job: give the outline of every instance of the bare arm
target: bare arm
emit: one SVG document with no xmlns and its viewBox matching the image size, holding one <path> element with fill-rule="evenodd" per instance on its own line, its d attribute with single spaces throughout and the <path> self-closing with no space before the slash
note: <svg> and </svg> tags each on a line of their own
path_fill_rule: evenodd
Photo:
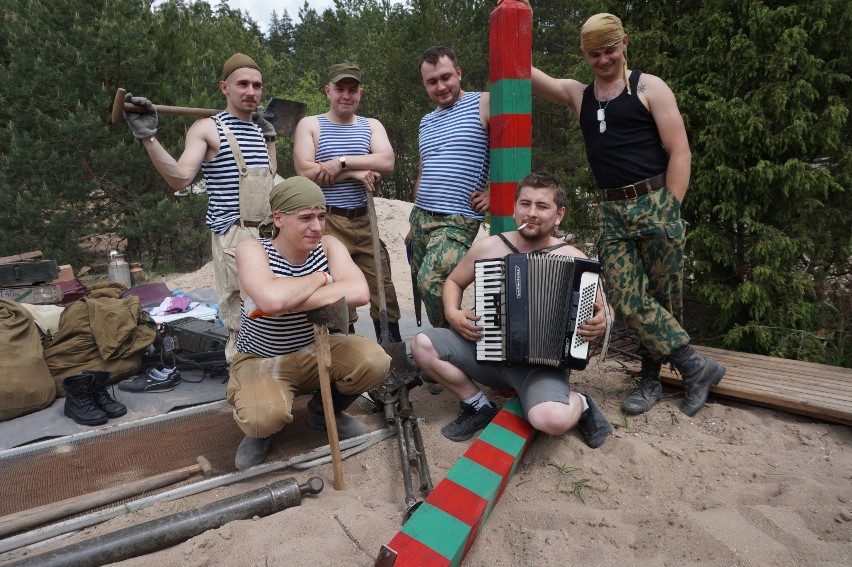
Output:
<svg viewBox="0 0 852 567">
<path fill-rule="evenodd" d="M 184 150 L 180 158 L 175 160 L 156 139 L 143 139 L 143 144 L 154 166 L 172 189 L 183 189 L 193 182 L 197 175 L 203 161 L 207 158 L 211 158 L 219 151 L 219 141 L 214 121 L 210 119 L 202 119 L 195 122 L 190 128 L 186 137 Z"/>
<path fill-rule="evenodd" d="M 470 198 L 472 208 L 478 213 L 483 214 L 489 210 L 490 206 L 490 192 L 486 191 L 474 191 Z M 482 93 L 480 100 L 480 119 L 484 130 L 487 134 L 489 132 L 490 106 L 490 97 L 489 93 Z"/>
<path fill-rule="evenodd" d="M 293 151 L 294 167 L 297 174 L 308 178 L 317 183 L 320 167 L 315 161 L 316 149 L 319 137 L 319 123 L 316 116 L 309 116 L 301 119 L 297 125 L 294 136 L 294 144 Z"/>
<path fill-rule="evenodd" d="M 531 73 L 531 80 L 533 93 L 553 103 L 568 107 L 579 115 L 580 104 L 581 104 L 584 85 L 578 81 L 571 79 L 557 79 L 550 76 L 533 66 Z"/>
<path fill-rule="evenodd" d="M 318 272 L 304 276 L 280 278 L 276 277 L 269 266 L 268 255 L 259 242 L 253 239 L 245 240 L 238 245 L 236 258 L 242 298 L 251 297 L 259 309 L 266 313 L 275 314 L 306 311 L 332 303 L 341 297 L 346 297 L 349 306 L 360 306 L 369 301 L 369 290 L 363 275 L 351 259 L 342 244 L 331 236 L 324 236 L 322 242 L 329 261 L 329 270 L 334 280 L 331 284 L 326 285 L 327 278 Z"/>
<path fill-rule="evenodd" d="M 669 155 L 669 162 L 666 174 L 666 185 L 679 202 L 683 202 L 688 186 L 691 170 L 691 152 L 682 116 L 678 108 L 674 94 L 665 82 L 657 76 L 643 74 L 641 78 L 642 83 L 648 87 L 640 96 L 644 96 L 647 105 L 655 121 L 663 144 Z"/>
</svg>

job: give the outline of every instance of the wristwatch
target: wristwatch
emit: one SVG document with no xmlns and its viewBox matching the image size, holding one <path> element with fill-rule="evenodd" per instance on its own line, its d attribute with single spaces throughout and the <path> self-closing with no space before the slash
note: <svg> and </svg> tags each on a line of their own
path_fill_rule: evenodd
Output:
<svg viewBox="0 0 852 567">
<path fill-rule="evenodd" d="M 340 156 L 339 155 L 338 160 L 341 165 L 342 169 L 345 169 L 346 167 L 346 157 L 344 156 Z"/>
</svg>

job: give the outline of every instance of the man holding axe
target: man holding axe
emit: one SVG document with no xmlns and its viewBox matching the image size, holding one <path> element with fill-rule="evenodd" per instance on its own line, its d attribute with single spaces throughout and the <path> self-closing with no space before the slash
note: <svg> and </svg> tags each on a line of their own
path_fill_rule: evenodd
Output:
<svg viewBox="0 0 852 567">
<path fill-rule="evenodd" d="M 389 342 L 402 342 L 399 327 L 400 310 L 392 279 L 388 252 L 383 242 L 379 241 L 381 266 L 377 269 L 372 242 L 373 236 L 365 192 L 373 192 L 381 174 L 393 172 L 395 159 L 393 150 L 384 127 L 379 120 L 356 115 L 363 91 L 360 67 L 352 63 L 340 63 L 331 66 L 324 91 L 329 101 L 329 109 L 326 113 L 303 118 L 298 124 L 294 138 L 294 164 L 297 173 L 311 179 L 321 186 L 327 201 L 327 217 L 326 230 L 343 242 L 355 262 L 366 276 L 370 290 L 370 315 L 373 320 L 377 340 L 382 341 L 381 310 L 387 311 Z M 381 305 L 379 285 L 384 288 L 385 305 Z M 355 321 L 358 315 L 350 309 L 350 321 Z"/>
<path fill-rule="evenodd" d="M 295 395 L 320 390 L 320 377 L 326 370 L 319 368 L 313 324 L 305 313 L 331 305 L 343 297 L 350 308 L 366 304 L 369 299 L 369 290 L 364 276 L 352 260 L 344 246 L 334 236 L 324 235 L 326 210 L 324 195 L 318 186 L 308 178 L 296 176 L 277 184 L 270 193 L 270 205 L 274 225 L 272 238 L 245 239 L 237 248 L 236 259 L 243 302 L 236 354 L 231 364 L 227 400 L 235 406 L 234 417 L 246 436 L 238 448 L 235 463 L 239 470 L 263 463 L 272 436 L 293 420 L 292 403 Z M 319 337 L 330 346 L 331 362 L 329 369 L 334 425 L 341 440 L 367 433 L 367 426 L 343 412 L 360 394 L 373 388 L 388 374 L 390 359 L 379 345 L 361 336 L 335 334 Z M 326 430 L 322 397 L 316 393 L 308 404 L 308 425 L 315 430 Z"/>
<path fill-rule="evenodd" d="M 234 258 L 236 247 L 244 239 L 258 237 L 258 225 L 269 215 L 268 200 L 277 166 L 275 148 L 276 130 L 263 116 L 263 109 L 258 107 L 263 91 L 262 74 L 257 64 L 246 55 L 237 52 L 224 63 L 219 87 L 227 102 L 226 109 L 210 117 L 197 120 L 188 130 L 182 155 L 176 161 L 156 140 L 158 118 L 156 109 L 148 99 L 127 94 L 127 102 L 143 107 L 144 113 L 124 111 L 124 116 L 136 138 L 140 140 L 155 167 L 173 189 L 183 189 L 195 181 L 199 168 L 203 170 L 208 192 L 207 226 L 211 229 L 215 284 L 221 320 L 230 333 L 225 356 L 230 361 L 236 351 L 235 341 L 240 321 L 239 285 Z"/>
</svg>

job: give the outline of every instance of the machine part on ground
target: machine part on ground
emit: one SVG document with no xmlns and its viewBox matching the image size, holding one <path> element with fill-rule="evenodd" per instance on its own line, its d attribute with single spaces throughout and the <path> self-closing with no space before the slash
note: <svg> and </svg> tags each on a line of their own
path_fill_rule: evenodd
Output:
<svg viewBox="0 0 852 567">
<path fill-rule="evenodd" d="M 296 125 L 306 112 L 306 103 L 271 97 L 264 109 L 263 117 L 272 123 L 278 136 L 289 137 L 294 136 Z M 223 110 L 214 109 L 159 105 L 153 105 L 158 114 L 180 116 L 191 116 L 201 118 L 213 116 Z M 120 87 L 116 93 L 111 111 L 111 123 L 117 123 L 122 120 L 123 112 L 144 112 L 143 108 L 125 101 L 126 90 Z"/>
<path fill-rule="evenodd" d="M 423 496 L 428 496 L 433 487 L 418 420 L 413 414 L 409 396 L 409 389 L 422 384 L 420 377 L 415 375 L 407 380 L 392 372 L 369 394 L 380 410 L 384 412 L 386 423 L 395 426 L 405 493 L 404 523 L 421 503 L 415 496 L 411 476 L 412 467 L 416 468 L 420 482 L 419 489 Z"/>
<path fill-rule="evenodd" d="M 406 347 L 404 342 L 390 342 L 384 282 L 384 271 L 381 260 L 381 248 L 376 211 L 373 196 L 373 191 L 366 191 L 368 214 L 371 229 L 373 256 L 376 275 L 376 288 L 379 301 L 379 319 L 381 335 L 379 342 L 391 359 L 390 372 L 403 372 L 407 371 Z"/>
<path fill-rule="evenodd" d="M 35 544 L 100 523 L 130 512 L 134 512 L 155 504 L 174 500 L 290 467 L 297 468 L 298 464 L 313 462 L 328 456 L 330 452 L 330 446 L 324 446 L 284 461 L 268 462 L 245 470 L 208 479 L 143 498 L 118 506 L 94 512 L 82 517 L 74 518 L 42 528 L 0 540 L 0 553 Z M 394 431 L 389 427 L 365 435 L 343 441 L 340 446 L 346 451 L 346 456 L 362 451 L 392 435 Z M 161 420 L 163 416 L 158 416 L 149 420 Z"/>
<path fill-rule="evenodd" d="M 166 472 L 136 481 L 86 494 L 12 514 L 0 518 L 0 537 L 14 533 L 58 519 L 69 516 L 173 484 L 180 482 L 199 472 L 210 478 L 213 472 L 209 460 L 200 455 L 196 460 L 196 464 Z"/>
<path fill-rule="evenodd" d="M 327 306 L 306 312 L 307 321 L 313 324 L 314 335 L 317 347 L 317 360 L 321 395 L 323 404 L 323 410 L 332 458 L 334 479 L 334 486 L 336 490 L 345 490 L 345 484 L 343 475 L 341 451 L 333 407 L 329 368 L 331 364 L 331 358 L 328 335 L 328 328 L 349 329 L 348 309 L 344 297 Z"/>
<path fill-rule="evenodd" d="M 277 481 L 263 487 L 197 508 L 171 515 L 123 529 L 15 562 L 8 566 L 23 567 L 27 566 L 54 567 L 73 565 L 80 567 L 94 567 L 127 559 L 159 550 L 187 540 L 208 530 L 220 527 L 230 521 L 270 515 L 290 507 L 300 505 L 303 494 L 318 494 L 323 488 L 322 480 L 313 476 L 307 483 L 299 485 L 294 478 Z"/>
</svg>

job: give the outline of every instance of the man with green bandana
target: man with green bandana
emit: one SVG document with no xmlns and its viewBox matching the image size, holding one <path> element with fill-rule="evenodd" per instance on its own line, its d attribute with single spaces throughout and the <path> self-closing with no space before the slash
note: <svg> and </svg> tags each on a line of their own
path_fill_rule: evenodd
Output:
<svg viewBox="0 0 852 567">
<path fill-rule="evenodd" d="M 234 418 L 246 436 L 237 450 L 235 466 L 242 469 L 262 463 L 269 446 L 271 436 L 293 421 L 292 407 L 294 395 L 315 392 L 308 404 L 308 426 L 324 432 L 325 427 L 313 327 L 306 319 L 305 311 L 325 306 L 345 297 L 350 308 L 369 302 L 369 290 L 365 277 L 354 263 L 344 245 L 332 235 L 324 235 L 326 210 L 323 191 L 309 179 L 297 176 L 284 180 L 273 188 L 269 200 L 274 226 L 271 238 L 246 239 L 237 246 L 236 255 L 242 302 L 236 355 L 231 363 L 227 399 L 235 407 Z M 362 394 L 386 377 L 391 360 L 378 344 L 358 335 L 331 334 L 329 338 L 332 362 L 329 369 L 335 418 L 339 437 L 345 439 L 366 433 L 369 429 L 353 417 L 342 412 Z"/>
<path fill-rule="evenodd" d="M 662 396 L 660 372 L 662 362 L 669 362 L 682 374 L 684 395 L 680 410 L 691 417 L 705 404 L 710 388 L 722 380 L 726 369 L 718 363 L 693 351 L 689 336 L 682 326 L 682 272 L 685 229 L 679 213 L 690 178 L 691 156 L 685 126 L 672 91 L 661 78 L 627 68 L 628 37 L 618 17 L 602 12 L 589 18 L 581 29 L 581 50 L 595 78 L 588 86 L 572 79 L 556 79 L 533 67 L 532 72 L 532 92 L 550 101 L 570 108 L 578 115 L 588 160 L 601 193 L 599 256 L 609 288 L 611 302 L 619 319 L 639 337 L 642 362 L 639 381 L 621 405 L 624 413 L 639 414 L 649 410 Z"/>
</svg>

